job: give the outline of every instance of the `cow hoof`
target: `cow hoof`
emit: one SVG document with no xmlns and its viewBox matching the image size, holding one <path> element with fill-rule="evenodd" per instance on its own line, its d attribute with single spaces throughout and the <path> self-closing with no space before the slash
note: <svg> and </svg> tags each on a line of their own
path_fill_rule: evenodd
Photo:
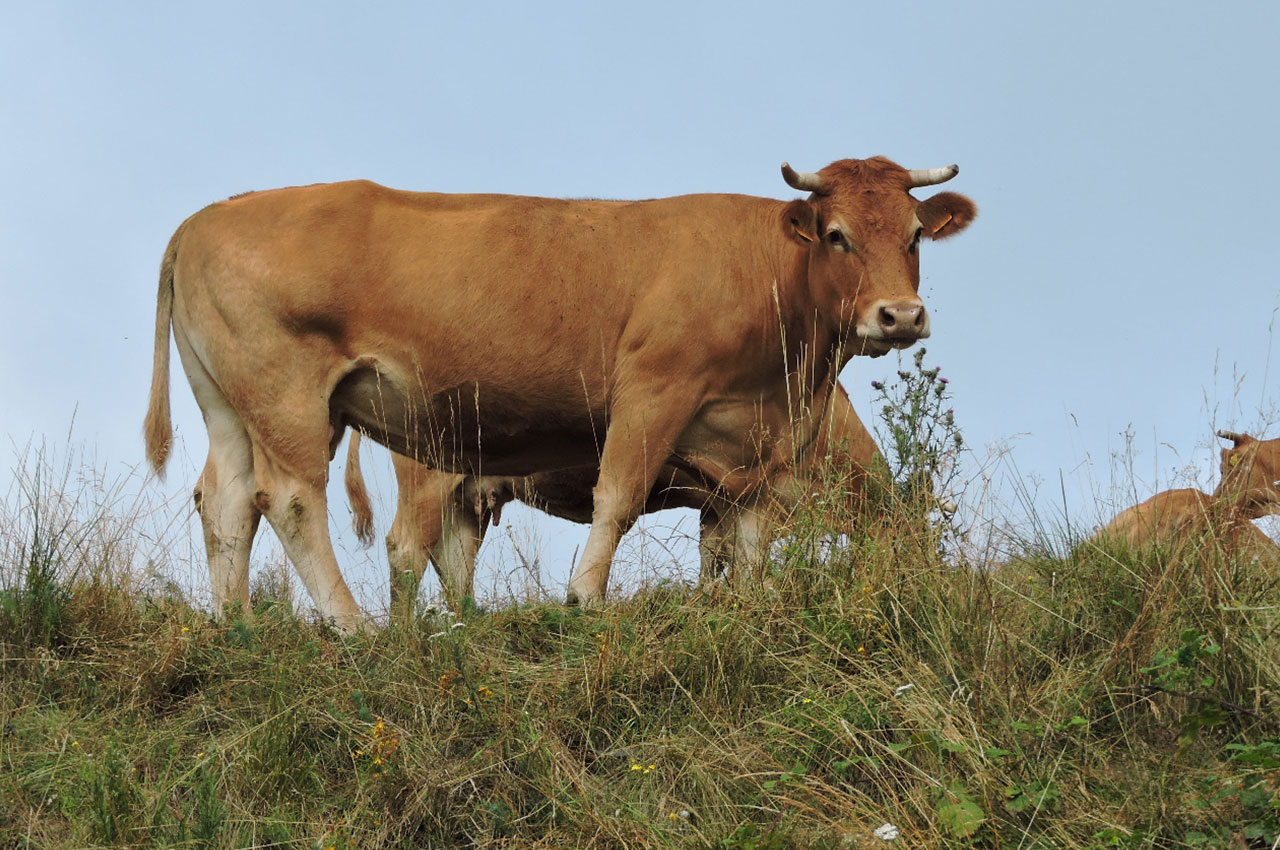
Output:
<svg viewBox="0 0 1280 850">
<path fill-rule="evenodd" d="M 575 588 L 571 585 L 568 589 L 566 597 L 566 605 L 586 609 L 597 609 L 603 606 L 603 594 L 596 591 Z"/>
<path fill-rule="evenodd" d="M 362 613 L 354 615 L 342 616 L 333 616 L 328 620 L 338 632 L 346 636 L 352 636 L 361 634 L 368 635 L 379 631 L 378 625 L 373 619 Z"/>
</svg>

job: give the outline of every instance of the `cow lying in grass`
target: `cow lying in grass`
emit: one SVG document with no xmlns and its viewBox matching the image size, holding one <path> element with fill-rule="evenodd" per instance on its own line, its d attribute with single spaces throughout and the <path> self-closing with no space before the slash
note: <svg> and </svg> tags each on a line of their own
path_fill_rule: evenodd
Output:
<svg viewBox="0 0 1280 850">
<path fill-rule="evenodd" d="M 1154 546 L 1169 547 L 1214 535 L 1230 551 L 1280 552 L 1280 548 L 1250 522 L 1254 519 L 1280 511 L 1280 439 L 1258 440 L 1248 435 L 1218 430 L 1217 436 L 1233 441 L 1233 448 L 1221 450 L 1221 481 L 1211 495 L 1196 489 L 1176 489 L 1161 492 L 1144 502 L 1120 513 L 1094 536 L 1093 540 L 1122 541 L 1133 549 Z"/>
<path fill-rule="evenodd" d="M 588 524 L 592 516 L 592 489 L 599 475 L 598 466 L 574 467 L 519 478 L 475 477 L 433 470 L 403 455 L 392 454 L 399 491 L 396 516 L 386 538 L 393 609 L 399 609 L 406 593 L 411 602 L 428 561 L 435 567 L 447 600 L 455 607 L 472 594 L 477 551 L 489 524 L 497 526 L 504 503 L 515 499 L 560 518 Z M 826 488 L 847 496 L 849 511 L 855 511 L 866 495 L 867 479 L 879 449 L 855 412 L 844 389 L 838 386 L 818 434 L 799 462 L 769 483 L 791 505 L 810 492 Z M 713 483 L 668 463 L 644 504 L 645 513 L 671 508 L 692 508 L 700 511 L 700 583 L 709 581 L 731 564 L 761 566 L 768 530 L 734 517 Z M 359 461 L 360 432 L 353 432 L 349 447 L 345 481 L 358 537 L 367 544 L 373 540 L 372 512 Z M 780 510 L 770 520 L 783 521 Z"/>
</svg>

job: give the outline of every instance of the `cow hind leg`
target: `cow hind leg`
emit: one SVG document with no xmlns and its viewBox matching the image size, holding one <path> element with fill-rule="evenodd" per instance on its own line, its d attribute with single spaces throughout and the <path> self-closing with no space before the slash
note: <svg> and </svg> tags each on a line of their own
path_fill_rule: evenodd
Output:
<svg viewBox="0 0 1280 850">
<path fill-rule="evenodd" d="M 435 568 L 447 601 L 456 611 L 460 611 L 465 599 L 472 596 L 475 559 L 483 536 L 483 529 L 465 490 L 463 477 L 434 473 L 408 480 L 401 478 L 401 499 L 394 522 L 386 540 L 390 571 L 392 610 L 397 618 L 411 613 L 426 564 L 430 562 Z"/>
<path fill-rule="evenodd" d="M 365 627 L 365 619 L 340 572 L 329 535 L 325 486 L 327 467 L 325 459 L 329 440 L 326 419 L 324 432 L 312 434 L 313 440 L 297 439 L 291 445 L 314 449 L 314 463 L 309 472 L 294 471 L 304 466 L 277 458 L 258 442 L 254 443 L 255 504 L 272 526 L 307 590 L 316 609 L 323 618 L 332 620 L 340 630 L 351 632 Z M 307 434 L 304 429 L 289 431 L 301 438 Z"/>
<path fill-rule="evenodd" d="M 182 330 L 175 325 L 174 336 L 181 360 L 207 427 L 209 446 L 207 461 L 194 492 L 196 509 L 200 516 L 208 559 L 214 613 L 221 616 L 237 604 L 248 615 L 249 609 L 249 562 L 251 547 L 261 516 L 253 503 L 254 479 L 252 444 L 244 422 L 227 400 L 192 348 Z"/>
<path fill-rule="evenodd" d="M 431 559 L 450 605 L 455 612 L 462 613 L 466 600 L 473 597 L 475 564 L 483 534 L 481 520 L 471 505 L 458 503 L 466 501 L 462 488 L 457 489 L 458 498 L 444 511 L 440 537 L 437 544 L 432 548 Z"/>
<path fill-rule="evenodd" d="M 196 507 L 201 519 L 208 560 L 214 611 L 221 616 L 238 605 L 245 614 L 249 613 L 249 563 L 251 548 L 261 515 L 253 503 L 254 479 L 251 443 L 242 423 L 229 406 L 204 402 L 202 406 L 209 432 L 209 455 L 195 491 Z"/>
<path fill-rule="evenodd" d="M 405 543 L 388 534 L 385 541 L 389 567 L 390 606 L 393 619 L 404 619 L 410 616 L 417 598 L 422 575 L 429 557 L 427 552 L 414 545 Z"/>
<path fill-rule="evenodd" d="M 420 581 L 431 553 L 430 545 L 427 541 L 439 537 L 439 515 L 434 522 L 419 523 L 401 506 L 385 539 L 389 568 L 391 613 L 394 619 L 407 619 L 411 614 L 417 598 Z"/>
<path fill-rule="evenodd" d="M 390 574 L 391 608 L 393 617 L 406 618 L 412 613 L 422 575 L 455 511 L 462 487 L 463 476 L 435 471 L 405 457 L 393 454 L 393 463 L 399 488 L 397 511 L 386 541 Z"/>
</svg>

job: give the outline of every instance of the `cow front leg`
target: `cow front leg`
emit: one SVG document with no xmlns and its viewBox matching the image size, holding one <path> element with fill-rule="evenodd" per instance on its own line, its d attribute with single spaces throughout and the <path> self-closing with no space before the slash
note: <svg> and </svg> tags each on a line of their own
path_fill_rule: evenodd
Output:
<svg viewBox="0 0 1280 850">
<path fill-rule="evenodd" d="M 701 516 L 699 550 L 700 554 L 699 587 L 705 587 L 725 573 L 739 591 L 760 585 L 768 556 L 770 539 L 768 518 L 757 506 L 734 505 L 718 515 L 704 509 Z"/>
<path fill-rule="evenodd" d="M 613 555 L 621 538 L 642 512 L 645 500 L 680 433 L 689 421 L 690 409 L 679 399 L 655 396 L 639 410 L 620 410 L 616 403 L 604 443 L 599 477 L 593 492 L 593 510 L 591 527 L 585 548 L 568 586 L 567 603 L 592 607 L 603 603 Z"/>
<path fill-rule="evenodd" d="M 729 566 L 732 583 L 740 593 L 763 585 L 765 566 L 768 558 L 770 539 L 768 518 L 757 507 L 744 507 L 737 508 L 733 536 L 733 556 Z"/>
<path fill-rule="evenodd" d="M 700 512 L 699 543 L 700 566 L 698 582 L 698 588 L 706 588 L 716 581 L 723 572 L 727 569 L 731 555 L 732 539 L 730 522 L 721 518 L 716 512 L 704 507 Z"/>
</svg>

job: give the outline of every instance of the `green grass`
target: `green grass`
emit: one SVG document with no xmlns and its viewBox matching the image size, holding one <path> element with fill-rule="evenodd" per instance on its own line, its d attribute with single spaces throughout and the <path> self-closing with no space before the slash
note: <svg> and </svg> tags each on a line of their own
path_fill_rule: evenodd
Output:
<svg viewBox="0 0 1280 850">
<path fill-rule="evenodd" d="M 57 524 L 25 523 L 0 576 L 0 847 L 555 847 L 832 848 L 884 846 L 872 830 L 892 822 L 906 847 L 1271 847 L 1280 833 L 1280 653 L 1276 639 L 1280 564 L 1236 562 L 1209 547 L 1168 556 L 1082 547 L 1065 559 L 1027 555 L 985 571 L 945 567 L 925 535 L 854 534 L 835 550 L 813 545 L 833 517 L 808 516 L 772 566 L 768 587 L 745 595 L 655 585 L 589 613 L 551 604 L 512 605 L 469 612 L 463 627 L 436 613 L 369 635 L 345 638 L 296 614 L 278 583 L 259 590 L 254 616 L 213 621 L 172 589 L 149 595 L 98 546 L 60 546 Z"/>
</svg>

